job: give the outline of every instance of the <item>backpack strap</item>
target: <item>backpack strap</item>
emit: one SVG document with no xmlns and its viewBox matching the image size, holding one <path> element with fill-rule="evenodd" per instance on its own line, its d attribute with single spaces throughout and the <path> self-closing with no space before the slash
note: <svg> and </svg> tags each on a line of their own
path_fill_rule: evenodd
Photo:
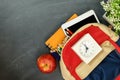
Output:
<svg viewBox="0 0 120 80">
<path fill-rule="evenodd" d="M 109 38 L 109 40 L 118 52 L 120 55 L 120 48 L 113 40 Z"/>
</svg>

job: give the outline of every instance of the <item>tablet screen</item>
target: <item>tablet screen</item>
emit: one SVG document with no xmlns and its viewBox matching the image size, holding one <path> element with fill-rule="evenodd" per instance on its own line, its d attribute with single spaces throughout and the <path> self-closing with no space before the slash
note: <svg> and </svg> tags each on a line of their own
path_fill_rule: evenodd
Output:
<svg viewBox="0 0 120 80">
<path fill-rule="evenodd" d="M 82 14 L 76 18 L 70 21 L 63 24 L 62 27 L 63 30 L 66 36 L 70 36 L 77 30 L 84 25 L 90 23 L 99 23 L 99 21 L 94 11 L 95 10 L 90 10 Z"/>
<path fill-rule="evenodd" d="M 73 33 L 77 30 L 84 25 L 88 23 L 96 23 L 97 21 L 94 15 L 89 16 L 88 18 L 84 19 L 81 21 L 73 25 L 68 27 L 69 30 Z"/>
</svg>

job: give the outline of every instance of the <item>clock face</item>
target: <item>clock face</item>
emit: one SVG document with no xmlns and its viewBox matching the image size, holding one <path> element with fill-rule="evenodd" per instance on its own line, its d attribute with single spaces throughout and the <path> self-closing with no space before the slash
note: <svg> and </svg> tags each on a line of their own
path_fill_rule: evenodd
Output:
<svg viewBox="0 0 120 80">
<path fill-rule="evenodd" d="M 86 63 L 88 64 L 90 62 L 102 49 L 99 45 L 89 33 L 86 34 L 75 43 L 72 47 L 72 48 L 77 55 Z"/>
<path fill-rule="evenodd" d="M 87 41 L 83 41 L 80 45 L 80 50 L 79 51 L 82 56 L 87 57 L 91 56 L 94 52 L 95 51 L 94 48 L 95 47 L 93 42 Z"/>
</svg>

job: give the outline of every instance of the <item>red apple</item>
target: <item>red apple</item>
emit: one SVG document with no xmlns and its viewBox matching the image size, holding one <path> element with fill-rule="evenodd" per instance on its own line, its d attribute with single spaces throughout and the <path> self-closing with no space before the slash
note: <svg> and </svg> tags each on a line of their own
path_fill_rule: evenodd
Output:
<svg viewBox="0 0 120 80">
<path fill-rule="evenodd" d="M 49 73 L 53 72 L 56 68 L 56 61 L 54 57 L 49 53 L 45 54 L 44 54 L 39 57 L 38 57 L 37 61 L 37 65 L 40 71 L 44 73 Z"/>
</svg>

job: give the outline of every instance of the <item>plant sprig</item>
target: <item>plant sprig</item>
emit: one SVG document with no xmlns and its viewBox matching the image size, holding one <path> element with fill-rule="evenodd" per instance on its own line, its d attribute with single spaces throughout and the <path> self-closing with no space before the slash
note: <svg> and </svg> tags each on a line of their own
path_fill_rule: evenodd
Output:
<svg viewBox="0 0 120 80">
<path fill-rule="evenodd" d="M 119 34 L 120 32 L 120 0 L 108 0 L 107 2 L 103 1 L 102 0 L 101 4 L 103 7 L 103 8 L 106 12 L 106 16 L 110 21 L 111 22 L 113 23 L 113 28 L 114 28 L 116 33 Z"/>
</svg>

